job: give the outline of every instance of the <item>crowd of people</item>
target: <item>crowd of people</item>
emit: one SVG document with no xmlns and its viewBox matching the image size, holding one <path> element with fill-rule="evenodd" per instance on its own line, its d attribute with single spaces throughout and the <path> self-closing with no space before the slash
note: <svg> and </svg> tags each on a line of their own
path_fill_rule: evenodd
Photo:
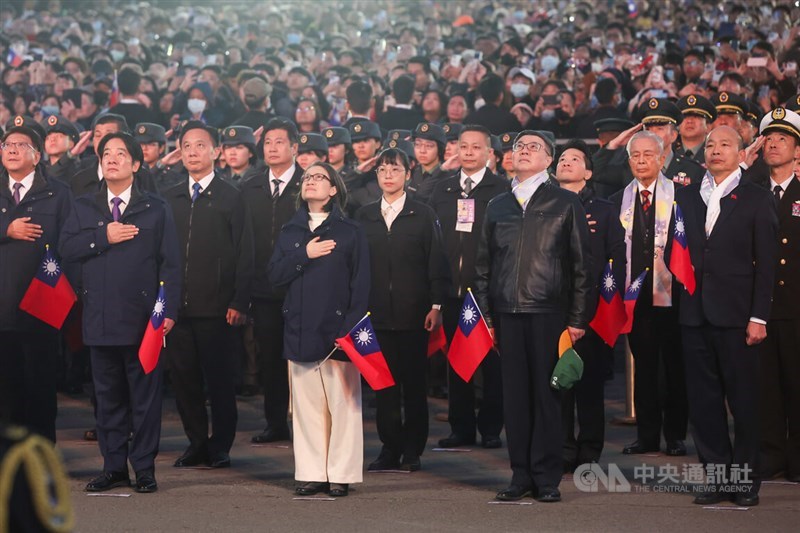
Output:
<svg viewBox="0 0 800 533">
<path fill-rule="evenodd" d="M 504 426 L 513 478 L 497 499 L 559 501 L 561 474 L 601 458 L 604 436 L 603 386 L 613 368 L 613 346 L 591 327 L 598 300 L 633 287 L 639 294 L 627 337 L 635 363 L 637 438 L 622 453 L 684 456 L 689 425 L 701 463 L 751 471 L 750 483 L 713 482 L 694 497 L 702 505 L 731 498 L 740 505 L 757 505 L 760 481 L 781 475 L 800 483 L 800 269 L 800 86 L 800 2 L 771 0 L 756 5 L 705 1 L 377 1 L 232 3 L 222 7 L 116 2 L 23 1 L 0 5 L 0 125 L 4 125 L 0 187 L 0 416 L 55 441 L 57 367 L 80 386 L 81 355 L 88 346 L 99 447 L 105 466 L 85 489 L 98 492 L 130 484 L 129 462 L 138 492 L 154 492 L 164 381 L 172 387 L 189 445 L 174 467 L 228 467 L 237 423 L 236 392 L 264 394 L 265 431 L 251 438 L 256 444 L 293 439 L 298 494 L 344 496 L 364 477 L 360 375 L 336 344 L 370 311 L 373 326 L 358 334 L 364 349 L 380 346 L 396 385 L 376 391 L 377 427 L 383 450 L 366 470 L 419 470 L 428 438 L 428 393 L 447 391 L 451 434 L 438 445 L 501 447 Z M 438 356 L 428 360 L 428 336 L 442 326 L 448 338 L 471 331 L 476 314 L 461 309 L 470 287 L 496 343 L 480 366 L 481 395 Z M 49 244 L 80 299 L 60 333 L 17 308 Z M 165 348 L 156 369 L 145 374 L 138 359 L 139 344 L 159 292 L 164 283 Z M 583 379 L 567 393 L 548 386 L 564 329 L 586 363 Z M 691 282 L 670 270 L 675 246 L 688 248 L 694 272 Z M 734 420 L 735 441 L 728 437 L 728 409 Z"/>
</svg>

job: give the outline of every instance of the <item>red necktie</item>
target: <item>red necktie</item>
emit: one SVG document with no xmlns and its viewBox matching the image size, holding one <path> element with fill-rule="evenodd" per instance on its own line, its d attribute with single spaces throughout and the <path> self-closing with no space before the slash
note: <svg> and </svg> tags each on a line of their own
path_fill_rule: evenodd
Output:
<svg viewBox="0 0 800 533">
<path fill-rule="evenodd" d="M 651 192 L 647 190 L 643 190 L 642 192 L 641 190 L 642 200 L 642 206 L 644 213 L 647 213 L 651 205 L 650 199 L 649 198 L 651 194 Z"/>
</svg>

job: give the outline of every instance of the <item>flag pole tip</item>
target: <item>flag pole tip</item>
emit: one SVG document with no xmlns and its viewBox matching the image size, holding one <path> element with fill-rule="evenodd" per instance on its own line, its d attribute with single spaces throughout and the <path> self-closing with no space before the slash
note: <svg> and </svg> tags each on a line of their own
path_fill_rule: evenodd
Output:
<svg viewBox="0 0 800 533">
<path fill-rule="evenodd" d="M 160 286 L 164 286 L 164 281 L 160 281 Z"/>
<path fill-rule="evenodd" d="M 467 287 L 467 291 L 469 292 L 473 292 L 471 290 L 471 287 Z"/>
<path fill-rule="evenodd" d="M 370 316 L 371 314 L 372 313 L 368 311 L 366 314 L 366 316 Z"/>
</svg>

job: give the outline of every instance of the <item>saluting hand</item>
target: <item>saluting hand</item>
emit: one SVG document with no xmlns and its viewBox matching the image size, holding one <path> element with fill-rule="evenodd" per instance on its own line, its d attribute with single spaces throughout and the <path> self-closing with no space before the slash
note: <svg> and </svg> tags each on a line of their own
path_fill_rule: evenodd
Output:
<svg viewBox="0 0 800 533">
<path fill-rule="evenodd" d="M 115 244 L 130 240 L 134 238 L 138 234 L 139 230 L 135 225 L 125 224 L 118 222 L 112 222 L 107 225 L 107 237 L 109 244 Z"/>
<path fill-rule="evenodd" d="M 27 241 L 33 241 L 42 236 L 43 232 L 40 225 L 29 222 L 32 217 L 24 217 L 16 219 L 9 224 L 7 231 L 7 236 L 13 239 Z"/>
<path fill-rule="evenodd" d="M 643 129 L 643 124 L 640 123 L 626 130 L 621 133 L 607 144 L 607 150 L 615 150 L 624 147 L 628 142 L 633 135 L 639 131 Z"/>
<path fill-rule="evenodd" d="M 330 254 L 336 246 L 336 242 L 333 240 L 320 241 L 320 237 L 318 236 L 312 239 L 306 246 L 306 251 L 309 259 L 315 259 Z"/>
<path fill-rule="evenodd" d="M 70 152 L 74 158 L 82 154 L 87 148 L 92 138 L 92 131 L 91 130 L 80 133 L 79 140 L 73 147 Z"/>
</svg>

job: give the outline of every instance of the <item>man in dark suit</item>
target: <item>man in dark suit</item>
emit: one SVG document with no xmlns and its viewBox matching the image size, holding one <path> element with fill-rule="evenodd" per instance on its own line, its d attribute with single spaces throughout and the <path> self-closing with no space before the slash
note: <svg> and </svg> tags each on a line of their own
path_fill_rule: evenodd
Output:
<svg viewBox="0 0 800 533">
<path fill-rule="evenodd" d="M 157 122 L 157 117 L 155 113 L 143 104 L 136 98 L 139 93 L 139 87 L 141 79 L 141 75 L 132 67 L 121 68 L 118 74 L 117 78 L 120 94 L 120 102 L 109 109 L 109 113 L 123 116 L 129 125 L 134 125 L 143 122 L 152 123 Z"/>
<path fill-rule="evenodd" d="M 687 454 L 684 442 L 687 429 L 688 414 L 677 307 L 678 300 L 673 277 L 667 268 L 664 253 L 677 185 L 661 173 L 667 148 L 661 137 L 649 131 L 641 131 L 632 136 L 627 148 L 629 167 L 635 179 L 622 190 L 611 197 L 625 231 L 627 265 L 626 288 L 644 269 L 649 269 L 635 305 L 633 323 L 628 339 L 635 363 L 634 404 L 636 409 L 637 439 L 623 448 L 623 454 L 640 454 L 659 451 L 662 432 L 666 443 L 665 452 L 673 457 Z M 662 366 L 665 380 L 660 379 Z"/>
<path fill-rule="evenodd" d="M 0 297 L 0 420 L 25 426 L 55 442 L 56 398 L 56 374 L 58 350 L 58 332 L 46 324 L 19 309 L 19 304 L 40 266 L 47 245 L 57 249 L 61 230 L 72 208 L 72 197 L 68 187 L 57 180 L 45 177 L 38 166 L 42 151 L 42 141 L 33 129 L 15 125 L 4 134 L 0 148 L 4 170 L 0 175 Z"/>
<path fill-rule="evenodd" d="M 540 502 L 558 502 L 561 498 L 558 488 L 563 470 L 560 393 L 550 387 L 550 378 L 558 358 L 558 341 L 562 331 L 566 329 L 573 343 L 582 337 L 591 317 L 593 285 L 588 226 L 585 213 L 577 195 L 559 188 L 546 171 L 553 159 L 554 143 L 545 132 L 527 130 L 519 133 L 514 146 L 514 168 L 517 177 L 511 191 L 494 198 L 487 207 L 476 259 L 476 299 L 490 327 L 497 326 L 502 371 L 504 416 L 512 474 L 511 484 L 496 495 L 498 500 L 513 501 L 532 494 Z"/>
<path fill-rule="evenodd" d="M 177 315 L 181 292 L 180 252 L 171 209 L 163 199 L 134 185 L 134 174 L 143 164 L 142 150 L 133 137 L 122 132 L 105 136 L 98 149 L 105 178 L 99 191 L 80 197 L 64 229 L 60 250 L 65 259 L 80 263 L 82 272 L 83 320 L 83 340 L 90 348 L 96 399 L 97 439 L 104 459 L 103 473 L 86 486 L 87 491 L 98 492 L 129 484 L 128 460 L 136 473 L 136 491 L 146 493 L 157 491 L 154 471 L 160 436 L 163 380 L 160 364 L 146 374 L 138 355 L 141 341 L 154 308 L 163 315 L 165 335 L 171 330 Z M 159 281 L 164 284 L 165 300 L 157 300 Z"/>
<path fill-rule="evenodd" d="M 800 199 L 800 180 L 794 172 L 794 161 L 800 158 L 800 115 L 784 108 L 777 108 L 762 118 L 760 130 L 764 138 L 763 157 L 770 170 L 769 183 L 778 207 L 779 232 L 778 237 L 778 255 L 771 313 L 767 326 L 767 334 L 759 360 L 761 364 L 761 403 L 760 416 L 762 431 L 760 450 L 760 466 L 762 478 L 769 479 L 784 471 L 788 480 L 800 483 L 800 338 L 797 334 L 800 330 Z"/>
<path fill-rule="evenodd" d="M 711 131 L 705 142 L 705 155 L 708 171 L 702 182 L 677 191 L 676 200 L 683 213 L 683 227 L 676 230 L 685 232 L 697 285 L 693 295 L 684 289 L 680 291 L 680 321 L 687 364 L 686 381 L 694 439 L 699 458 L 705 464 L 724 469 L 723 476 L 709 476 L 707 488 L 695 497 L 694 503 L 706 505 L 732 498 L 740 506 L 758 505 L 760 483 L 758 461 L 760 435 L 759 404 L 759 345 L 766 337 L 774 282 L 778 225 L 774 198 L 769 191 L 742 180 L 739 164 L 744 159 L 744 145 L 737 131 L 727 126 L 720 126 Z M 734 419 L 734 441 L 729 440 L 728 407 Z"/>
<path fill-rule="evenodd" d="M 395 104 L 389 107 L 386 112 L 380 115 L 378 122 L 381 128 L 385 131 L 396 129 L 402 129 L 414 131 L 419 123 L 425 121 L 421 112 L 413 106 L 414 87 L 415 81 L 411 76 L 405 75 L 401 75 L 392 83 L 392 94 L 395 100 Z"/>
<path fill-rule="evenodd" d="M 258 346 L 258 354 L 261 385 L 264 390 L 264 411 L 266 426 L 263 432 L 252 437 L 253 443 L 265 443 L 290 439 L 289 428 L 287 421 L 289 394 L 287 363 L 283 356 L 283 342 L 284 324 L 282 306 L 285 292 L 272 286 L 268 280 L 267 267 L 282 226 L 288 222 L 296 212 L 303 171 L 295 161 L 297 153 L 299 136 L 295 124 L 284 118 L 274 118 L 268 124 L 264 133 L 264 159 L 269 168 L 268 172 L 254 176 L 242 184 L 243 194 L 251 215 L 255 246 L 255 274 L 251 298 L 254 323 L 254 333 Z"/>
<path fill-rule="evenodd" d="M 504 97 L 504 83 L 502 78 L 494 74 L 488 74 L 479 82 L 478 93 L 485 103 L 481 108 L 469 114 L 464 121 L 464 124 L 476 124 L 484 126 L 494 135 L 501 135 L 506 132 L 519 131 L 523 128 L 517 118 L 508 111 L 500 107 Z"/>
<path fill-rule="evenodd" d="M 235 436 L 237 417 L 235 393 L 235 358 L 228 353 L 230 327 L 243 325 L 248 311 L 253 270 L 253 241 L 251 221 L 242 193 L 233 185 L 218 176 L 214 170 L 214 161 L 219 154 L 217 131 L 198 121 L 190 121 L 182 130 L 179 144 L 183 163 L 189 173 L 189 179 L 164 192 L 164 196 L 172 208 L 178 234 L 184 278 L 178 322 L 173 330 L 167 352 L 167 366 L 174 389 L 179 412 L 190 444 L 185 452 L 175 463 L 176 468 L 207 464 L 213 468 L 230 467 L 229 451 Z M 210 402 L 213 425 L 212 436 L 208 436 L 208 414 L 206 410 L 206 393 Z"/>
<path fill-rule="evenodd" d="M 572 472 L 579 465 L 599 461 L 604 446 L 604 384 L 613 360 L 613 347 L 606 344 L 591 327 L 574 346 L 584 361 L 584 371 L 582 379 L 562 395 L 562 420 L 565 433 L 564 452 L 565 471 Z M 608 262 L 612 259 L 614 278 L 620 284 L 624 283 L 626 269 L 625 234 L 619 219 L 619 213 L 612 202 L 596 197 L 589 181 L 592 175 L 591 154 L 585 142 L 576 139 L 565 144 L 559 158 L 556 170 L 556 178 L 562 188 L 577 193 L 586 211 L 590 230 L 589 241 L 591 248 L 593 270 L 591 278 L 598 292 L 604 282 L 603 273 Z M 576 407 L 579 431 L 576 439 L 575 432 L 575 415 Z M 613 289 L 619 291 L 620 286 Z"/>
</svg>

